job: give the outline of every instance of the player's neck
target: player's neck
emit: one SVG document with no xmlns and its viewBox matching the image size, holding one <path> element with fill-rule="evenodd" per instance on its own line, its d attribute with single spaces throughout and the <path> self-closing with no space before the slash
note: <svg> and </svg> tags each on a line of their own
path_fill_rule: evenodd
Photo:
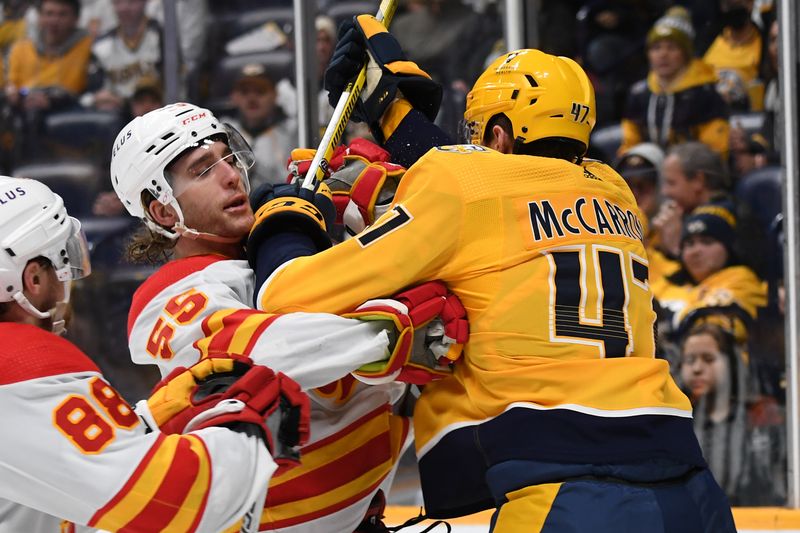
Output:
<svg viewBox="0 0 800 533">
<path fill-rule="evenodd" d="M 174 249 L 174 257 L 177 259 L 193 256 L 202 255 L 221 255 L 233 259 L 240 259 L 244 257 L 244 253 L 241 243 L 227 243 L 213 242 L 201 239 L 191 239 L 184 237 L 180 237 L 177 242 Z"/>
</svg>

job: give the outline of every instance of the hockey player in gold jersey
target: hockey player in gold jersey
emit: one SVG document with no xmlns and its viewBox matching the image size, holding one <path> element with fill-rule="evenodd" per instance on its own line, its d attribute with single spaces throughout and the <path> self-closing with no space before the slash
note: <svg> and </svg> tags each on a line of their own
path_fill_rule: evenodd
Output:
<svg viewBox="0 0 800 533">
<path fill-rule="evenodd" d="M 319 253 L 278 265 L 275 239 L 263 235 L 247 244 L 256 267 L 260 302 L 267 311 L 344 311 L 367 298 L 386 295 L 423 280 L 442 279 L 463 302 L 470 322 L 470 338 L 452 376 L 425 386 L 415 408 L 414 421 L 423 494 L 429 517 L 453 517 L 497 507 L 492 526 L 495 532 L 546 531 L 638 532 L 735 531 L 728 503 L 706 466 L 692 428 L 690 403 L 671 378 L 667 362 L 655 357 L 654 318 L 640 213 L 624 180 L 609 167 L 597 161 L 582 161 L 595 119 L 594 91 L 585 73 L 574 61 L 533 50 L 518 50 L 497 58 L 478 80 L 467 98 L 466 118 L 473 144 L 438 146 L 426 152 L 424 132 L 436 141 L 446 136 L 430 123 L 430 111 L 419 104 L 425 75 L 408 64 L 395 40 L 372 17 L 361 15 L 342 33 L 326 77 L 334 99 L 367 51 L 371 69 L 357 112 L 399 162 L 409 163 L 422 154 L 403 177 L 390 210 L 353 239 Z M 256 228 L 269 221 L 268 204 L 256 213 Z"/>
</svg>

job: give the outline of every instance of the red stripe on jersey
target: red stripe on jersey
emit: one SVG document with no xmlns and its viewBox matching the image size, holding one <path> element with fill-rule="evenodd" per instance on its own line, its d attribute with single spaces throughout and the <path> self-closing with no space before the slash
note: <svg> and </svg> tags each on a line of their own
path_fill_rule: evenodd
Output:
<svg viewBox="0 0 800 533">
<path fill-rule="evenodd" d="M 26 324 L 4 322 L 0 324 L 0 346 L 4 347 L 0 355 L 0 386 L 39 378 L 79 372 L 100 372 L 96 365 L 83 352 L 70 342 L 38 327 Z"/>
<path fill-rule="evenodd" d="M 134 294 L 129 312 L 127 330 L 129 338 L 135 321 L 144 308 L 156 295 L 175 282 L 203 269 L 216 262 L 230 259 L 219 255 L 199 255 L 171 261 L 162 266 L 139 287 Z"/>
<path fill-rule="evenodd" d="M 391 459 L 390 436 L 388 431 L 378 435 L 362 445 L 352 449 L 346 454 L 327 464 L 291 480 L 270 488 L 267 497 L 267 507 L 273 506 L 312 497 L 332 490 L 382 464 Z"/>
<path fill-rule="evenodd" d="M 287 519 L 272 521 L 260 521 L 259 531 L 269 531 L 301 524 L 332 514 L 353 504 L 375 491 L 382 482 L 385 476 L 366 488 L 350 497 L 337 502 L 337 503 L 316 511 Z"/>
<path fill-rule="evenodd" d="M 228 353 L 231 342 L 238 333 L 238 329 L 247 318 L 253 315 L 262 315 L 266 318 L 264 326 L 259 328 L 256 333 L 259 334 L 275 319 L 259 311 L 251 309 L 240 309 L 226 316 L 222 320 L 222 324 L 219 330 L 213 334 L 207 348 L 207 354 L 211 354 Z M 211 328 L 207 327 L 207 322 L 215 316 L 212 314 L 204 320 L 202 328 L 207 335 L 211 334 Z M 257 339 L 257 335 L 254 334 L 247 344 L 248 348 L 252 349 L 252 345 Z"/>
<path fill-rule="evenodd" d="M 242 355 L 250 356 L 252 350 L 261 335 L 265 329 L 271 325 L 280 315 L 274 315 L 270 317 L 263 320 L 253 332 L 247 345 Z"/>
<path fill-rule="evenodd" d="M 126 524 L 119 532 L 164 531 L 179 510 L 194 484 L 201 465 L 200 461 L 187 439 L 182 438 L 179 442 L 173 459 L 159 487 L 147 505 L 143 507 L 136 517 Z M 197 526 L 197 518 L 193 525 Z M 202 505 L 205 506 L 205 497 Z"/>
<path fill-rule="evenodd" d="M 314 442 L 302 448 L 301 452 L 309 453 L 333 442 L 341 439 L 347 435 L 358 429 L 366 423 L 376 417 L 380 416 L 389 411 L 389 405 L 382 405 L 382 406 L 363 416 L 352 423 L 333 434 L 323 439 Z"/>
<path fill-rule="evenodd" d="M 88 525 L 94 527 L 103 517 L 107 513 L 115 508 L 115 507 L 131 490 L 147 468 L 148 465 L 161 446 L 166 436 L 162 433 L 155 441 L 147 453 L 140 462 L 138 467 L 131 475 L 117 494 L 95 513 L 89 521 Z"/>
</svg>

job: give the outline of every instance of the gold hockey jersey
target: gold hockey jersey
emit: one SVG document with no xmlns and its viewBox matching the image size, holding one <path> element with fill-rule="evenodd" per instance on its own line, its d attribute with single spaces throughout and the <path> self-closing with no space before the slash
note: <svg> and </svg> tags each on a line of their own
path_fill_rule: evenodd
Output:
<svg viewBox="0 0 800 533">
<path fill-rule="evenodd" d="M 261 305 L 267 311 L 345 311 L 371 297 L 388 296 L 417 282 L 442 279 L 461 300 L 470 318 L 470 338 L 452 376 L 424 387 L 413 417 L 427 510 L 441 516 L 459 514 L 493 506 L 482 482 L 484 465 L 515 458 L 602 463 L 664 457 L 692 463 L 703 463 L 691 429 L 691 404 L 670 377 L 667 362 L 655 358 L 653 309 L 641 218 L 633 196 L 621 177 L 601 162 L 588 162 L 581 166 L 557 159 L 502 154 L 477 145 L 435 147 L 407 171 L 398 189 L 393 207 L 372 226 L 354 238 L 321 253 L 287 262 L 259 290 Z M 465 428 L 486 425 L 494 427 L 477 452 L 474 435 L 459 437 Z M 450 501 L 432 501 L 429 494 L 441 494 Z"/>
</svg>

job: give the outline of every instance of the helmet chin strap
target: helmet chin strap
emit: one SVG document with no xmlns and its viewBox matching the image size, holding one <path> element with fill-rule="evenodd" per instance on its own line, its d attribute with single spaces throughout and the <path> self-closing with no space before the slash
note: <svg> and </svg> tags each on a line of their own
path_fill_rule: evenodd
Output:
<svg viewBox="0 0 800 533">
<path fill-rule="evenodd" d="M 64 282 L 64 299 L 59 301 L 50 309 L 46 311 L 41 311 L 34 306 L 20 290 L 13 295 L 14 300 L 27 312 L 31 315 L 39 319 L 51 319 L 51 332 L 59 336 L 66 333 L 65 322 L 65 315 L 68 308 L 70 296 L 70 289 L 71 285 L 69 281 Z"/>
<path fill-rule="evenodd" d="M 176 212 L 178 216 L 178 220 L 171 229 L 167 229 L 159 224 L 151 218 L 149 211 L 146 211 L 146 217 L 144 220 L 150 229 L 173 240 L 183 237 L 193 240 L 203 240 L 211 242 L 230 244 L 242 241 L 243 237 L 226 237 L 211 233 L 203 232 L 185 226 L 183 214 L 179 204 L 175 198 L 171 198 L 168 203 Z"/>
<path fill-rule="evenodd" d="M 173 226 L 173 231 L 179 236 L 188 238 L 194 240 L 203 240 L 221 243 L 234 243 L 242 241 L 242 237 L 226 237 L 210 233 L 200 232 L 192 228 L 188 228 L 180 222 Z"/>
</svg>

